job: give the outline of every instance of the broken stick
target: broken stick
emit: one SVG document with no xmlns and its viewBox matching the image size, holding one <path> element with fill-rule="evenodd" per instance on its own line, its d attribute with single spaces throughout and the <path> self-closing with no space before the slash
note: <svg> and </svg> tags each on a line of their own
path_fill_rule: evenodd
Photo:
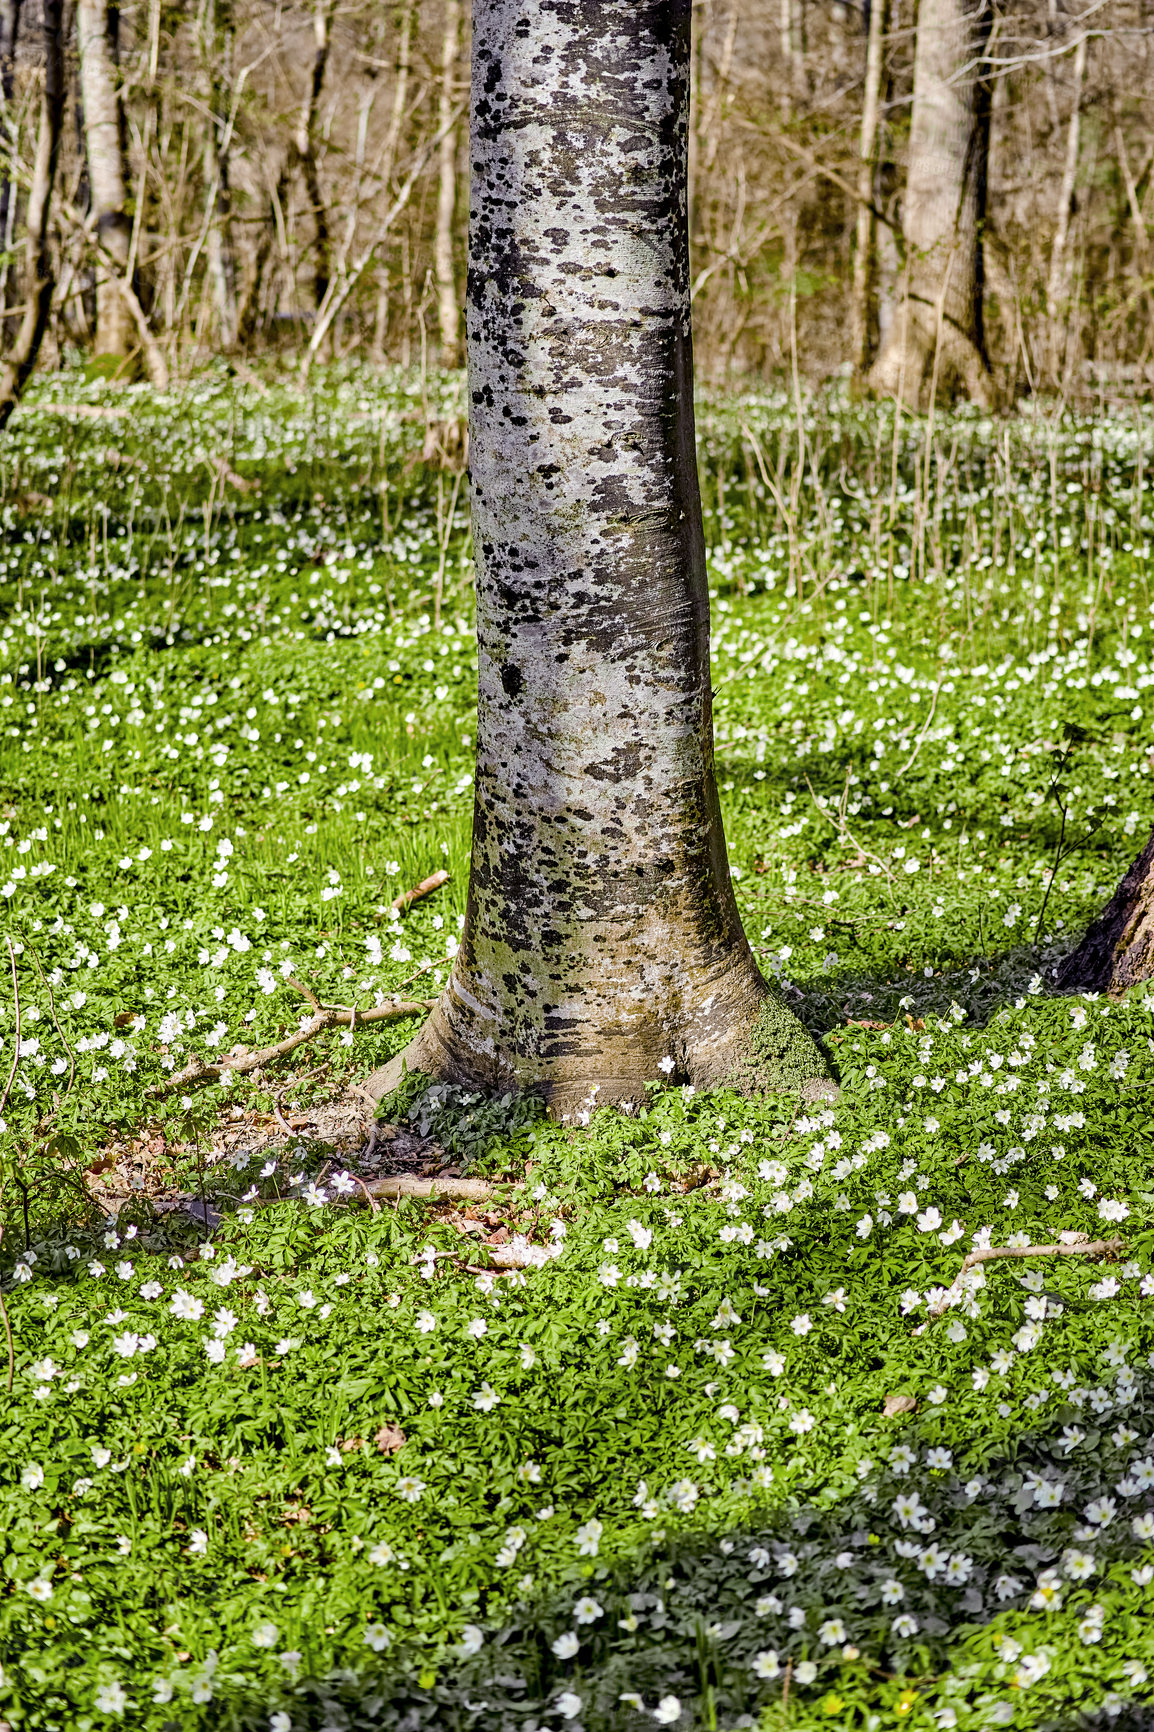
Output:
<svg viewBox="0 0 1154 1732">
<path fill-rule="evenodd" d="M 956 1278 L 939 1302 L 929 1312 L 929 1321 L 934 1320 L 952 1306 L 961 1295 L 965 1278 L 970 1269 L 983 1263 L 997 1259 L 1071 1255 L 1096 1257 L 1117 1256 L 1124 1248 L 1125 1242 L 1119 1238 L 1096 1241 L 1075 1238 L 1067 1242 L 1039 1246 L 1031 1245 L 1023 1247 L 985 1247 L 973 1251 L 966 1256 Z"/>
<path fill-rule="evenodd" d="M 150 1098 L 161 1099 L 179 1091 L 200 1088 L 217 1081 L 227 1072 L 250 1073 L 292 1052 L 302 1044 L 333 1028 L 400 1020 L 407 1017 L 421 1015 L 432 1009 L 436 1001 L 431 999 L 396 1002 L 362 1011 L 333 1008 L 321 1008 L 295 1033 L 275 1045 L 234 1057 L 227 1056 L 209 1065 L 195 1054 L 183 1070 L 150 1087 L 147 1093 Z"/>
<path fill-rule="evenodd" d="M 393 899 L 391 907 L 399 912 L 404 912 L 415 902 L 423 898 L 449 881 L 450 875 L 447 870 L 442 869 L 427 877 L 414 887 Z"/>
</svg>

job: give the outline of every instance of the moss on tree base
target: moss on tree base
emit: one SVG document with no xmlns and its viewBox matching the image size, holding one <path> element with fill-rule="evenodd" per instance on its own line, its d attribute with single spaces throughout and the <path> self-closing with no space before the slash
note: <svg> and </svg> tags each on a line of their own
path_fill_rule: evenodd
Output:
<svg viewBox="0 0 1154 1732">
<path fill-rule="evenodd" d="M 813 1037 L 774 990 L 770 989 L 760 1005 L 748 1032 L 740 1043 L 742 1049 L 732 1069 L 725 1079 L 725 1085 L 745 1094 L 778 1093 L 797 1095 L 808 1101 L 836 1098 L 839 1091 L 830 1075 L 827 1062 Z"/>
</svg>

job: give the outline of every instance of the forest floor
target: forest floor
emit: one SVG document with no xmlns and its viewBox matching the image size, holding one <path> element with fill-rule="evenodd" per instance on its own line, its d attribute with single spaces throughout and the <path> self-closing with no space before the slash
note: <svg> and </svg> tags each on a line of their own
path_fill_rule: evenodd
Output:
<svg viewBox="0 0 1154 1732">
<path fill-rule="evenodd" d="M 460 930 L 467 879 L 475 674 L 465 482 L 421 453 L 429 425 L 454 452 L 462 381 L 333 369 L 302 396 L 280 374 L 241 383 L 222 370 L 166 397 L 52 378 L 18 414 L 0 452 L 0 894 L 5 900 L 1 1269 L 15 1381 L 0 1415 L 0 1721 L 10 1728 L 503 1728 L 1142 1727 L 1154 1713 L 1154 1274 L 1154 1015 L 1147 995 L 1117 1003 L 1055 994 L 1054 968 L 1139 848 L 1154 817 L 1154 615 L 1148 583 L 1154 492 L 1131 413 L 937 416 L 934 426 L 840 400 L 761 395 L 704 401 L 699 424 L 713 607 L 718 772 L 738 902 L 760 960 L 825 1044 L 842 1086 L 832 1109 L 654 1086 L 647 1111 L 558 1126 L 526 1099 L 487 1100 L 410 1081 L 379 1135 L 355 1083 L 410 1036 L 412 1021 L 332 1029 L 252 1072 L 185 1092 L 183 1067 L 285 1040 L 320 1002 L 369 1009 L 443 984 Z M 365 1196 L 388 1175 L 488 1178 L 482 1199 Z M 400 911 L 393 900 L 440 870 L 449 880 Z"/>
</svg>

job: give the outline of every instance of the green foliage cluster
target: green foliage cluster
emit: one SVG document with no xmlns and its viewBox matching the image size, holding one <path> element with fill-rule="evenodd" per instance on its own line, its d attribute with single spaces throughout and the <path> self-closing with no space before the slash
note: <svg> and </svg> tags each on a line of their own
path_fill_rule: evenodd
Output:
<svg viewBox="0 0 1154 1732">
<path fill-rule="evenodd" d="M 560 1128 L 528 1101 L 484 1101 L 410 1077 L 392 1111 L 476 1172 L 514 1178 L 472 1225 L 467 1261 L 483 1266 L 496 1220 L 528 1254 L 524 1271 L 465 1273 L 458 1225 L 413 1201 L 367 1213 L 347 1178 L 298 1154 L 206 1156 L 208 1124 L 312 1099 L 397 1049 L 408 1030 L 333 1032 L 255 1079 L 160 1101 L 147 1093 L 189 1060 L 278 1039 L 307 1009 L 289 976 L 332 1003 L 434 989 L 452 962 L 466 885 L 473 690 L 467 529 L 446 481 L 408 462 L 420 432 L 410 380 L 333 372 L 310 400 L 213 381 L 166 404 L 129 391 L 115 451 L 99 419 L 23 411 L 6 448 L 0 874 L 20 1003 L 3 1002 L 3 1294 L 13 1342 L 13 1397 L 0 1415 L 0 1717 L 24 1728 L 614 1727 L 1060 1727 L 1081 1713 L 1122 1728 L 1150 1711 L 1154 1506 L 1150 1004 L 1051 997 L 1052 970 L 1144 838 L 1150 820 L 1148 490 L 1129 422 L 1017 424 L 1005 448 L 979 420 L 941 417 L 928 455 L 924 428 L 831 400 L 815 406 L 802 467 L 790 404 L 763 399 L 702 407 L 720 785 L 739 904 L 763 967 L 822 1041 L 842 1088 L 836 1104 L 654 1087 L 645 1109 Z M 210 1236 L 156 1219 L 144 1198 L 158 1177 L 208 1194 L 226 1218 Z M 956 1286 L 967 1251 L 1062 1243 L 1062 1234 L 1123 1241 L 1117 1255 L 997 1258 Z M 143 1199 L 107 1218 L 93 1158 L 115 1147 Z M 396 916 L 392 898 L 444 864 L 451 884 Z"/>
<path fill-rule="evenodd" d="M 531 1139 L 524 1134 L 543 1119 L 546 1107 L 540 1097 L 530 1094 L 487 1095 L 448 1084 L 432 1082 L 418 1073 L 381 1105 L 385 1116 L 407 1122 L 421 1137 L 435 1139 L 451 1156 L 470 1165 L 491 1155 L 500 1170 L 524 1159 Z"/>
</svg>

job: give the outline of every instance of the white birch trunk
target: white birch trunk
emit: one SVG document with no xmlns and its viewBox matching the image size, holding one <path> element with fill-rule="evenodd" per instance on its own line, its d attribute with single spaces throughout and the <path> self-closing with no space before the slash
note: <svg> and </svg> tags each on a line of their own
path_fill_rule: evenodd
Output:
<svg viewBox="0 0 1154 1732">
<path fill-rule="evenodd" d="M 108 0 L 78 0 L 76 18 L 90 191 L 97 234 L 104 258 L 97 256 L 97 320 L 94 350 L 97 355 L 127 356 L 136 343 L 133 323 L 117 280 L 123 278 L 129 263 L 131 228 L 126 211 L 127 196 L 118 75 L 110 37 Z"/>
<path fill-rule="evenodd" d="M 960 395 L 991 405 L 994 393 L 985 353 L 982 313 L 983 291 L 982 227 L 985 215 L 989 128 L 988 92 L 980 71 L 992 19 L 988 0 L 920 0 L 915 51 L 914 92 L 903 222 L 907 251 L 908 283 L 870 377 L 871 388 L 882 395 L 899 396 L 915 405 L 924 400 L 933 380 L 938 397 Z"/>
<path fill-rule="evenodd" d="M 732 890 L 713 768 L 707 583 L 693 431 L 686 166 L 691 0 L 475 1 L 473 20 L 470 261 L 466 304 L 479 662 L 478 747 L 471 875 L 464 931 L 450 982 L 424 1030 L 370 1085 L 381 1096 L 407 1067 L 476 1086 L 534 1088 L 564 1117 L 588 1102 L 638 1101 L 665 1066 L 674 1080 L 799 1091 L 813 1099 L 832 1090 L 815 1043 L 765 986 L 745 939 Z"/>
</svg>

